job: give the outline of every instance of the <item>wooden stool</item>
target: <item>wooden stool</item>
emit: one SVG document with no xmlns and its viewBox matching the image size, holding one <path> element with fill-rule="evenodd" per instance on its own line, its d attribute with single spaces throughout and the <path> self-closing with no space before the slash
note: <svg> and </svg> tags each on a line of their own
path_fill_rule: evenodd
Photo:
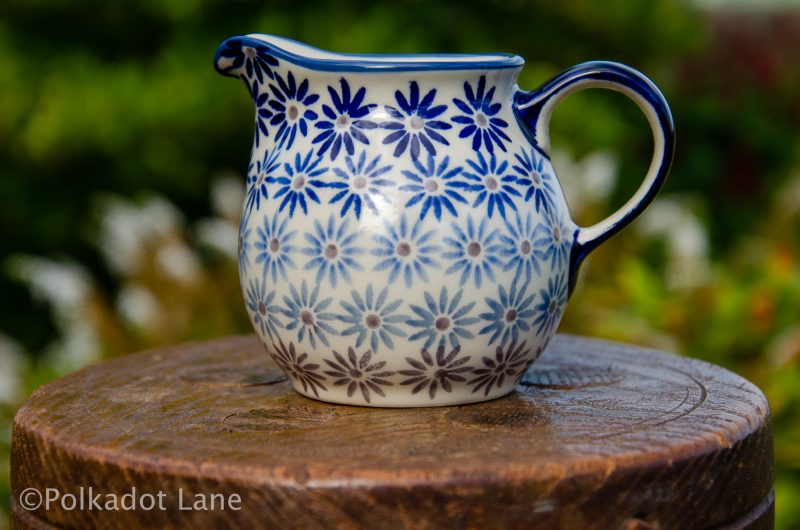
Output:
<svg viewBox="0 0 800 530">
<path fill-rule="evenodd" d="M 512 396 L 476 405 L 421 409 L 377 409 L 331 405 L 298 396 L 253 337 L 235 337 L 150 351 L 99 364 L 39 388 L 16 415 L 13 431 L 12 472 L 12 516 L 14 528 L 447 528 L 660 528 L 771 528 L 773 523 L 773 459 L 769 409 L 764 396 L 753 384 L 719 367 L 668 354 L 596 340 L 559 336 L 529 371 Z M 50 493 L 51 506 L 34 506 L 36 497 L 28 488 Z"/>
</svg>

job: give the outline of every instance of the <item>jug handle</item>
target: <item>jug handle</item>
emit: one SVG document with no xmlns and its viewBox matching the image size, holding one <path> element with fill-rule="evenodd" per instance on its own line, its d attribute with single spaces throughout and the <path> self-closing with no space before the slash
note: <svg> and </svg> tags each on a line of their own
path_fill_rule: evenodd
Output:
<svg viewBox="0 0 800 530">
<path fill-rule="evenodd" d="M 570 260 L 569 283 L 569 294 L 573 290 L 580 265 L 589 253 L 626 226 L 650 204 L 664 182 L 673 158 L 675 139 L 674 124 L 669 106 L 658 88 L 645 76 L 634 69 L 619 63 L 604 61 L 594 61 L 580 64 L 562 72 L 538 89 L 531 91 L 518 91 L 514 97 L 514 107 L 518 117 L 533 135 L 534 145 L 550 158 L 549 123 L 553 110 L 558 103 L 571 93 L 588 88 L 605 88 L 623 93 L 635 102 L 645 115 L 651 127 L 654 139 L 654 153 L 648 170 L 643 182 L 635 193 L 622 207 L 605 219 L 589 227 L 579 227 L 575 233 Z"/>
</svg>

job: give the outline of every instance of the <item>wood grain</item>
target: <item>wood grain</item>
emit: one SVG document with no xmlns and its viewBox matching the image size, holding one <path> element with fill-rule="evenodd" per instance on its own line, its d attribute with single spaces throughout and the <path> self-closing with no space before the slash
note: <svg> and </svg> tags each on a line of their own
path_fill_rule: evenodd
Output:
<svg viewBox="0 0 800 530">
<path fill-rule="evenodd" d="M 93 366 L 38 389 L 17 413 L 13 429 L 12 468 L 12 520 L 15 528 L 460 528 L 683 528 L 772 528 L 773 462 L 769 407 L 762 393 L 749 382 L 719 367 L 663 353 L 601 341 L 559 335 L 523 379 L 516 394 L 494 401 L 466 406 L 423 409 L 375 409 L 325 404 L 298 396 L 253 337 L 235 337 L 146 352 Z M 28 487 L 76 492 L 80 486 L 122 495 L 134 484 L 140 492 L 166 492 L 166 511 L 68 511 L 58 506 L 26 512 L 15 499 Z M 196 493 L 240 494 L 242 510 L 180 512 L 176 496 L 180 488 L 188 499 Z"/>
</svg>

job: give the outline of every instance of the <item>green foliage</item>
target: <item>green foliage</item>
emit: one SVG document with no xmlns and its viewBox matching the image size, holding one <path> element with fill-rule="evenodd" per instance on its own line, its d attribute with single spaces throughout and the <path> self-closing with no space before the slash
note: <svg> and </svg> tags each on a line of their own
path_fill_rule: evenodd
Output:
<svg viewBox="0 0 800 530">
<path fill-rule="evenodd" d="M 217 76 L 210 62 L 217 45 L 228 36 L 256 31 L 288 36 L 330 50 L 373 53 L 514 51 L 528 60 L 518 84 L 530 89 L 574 63 L 592 59 L 615 59 L 643 70 L 657 82 L 672 105 L 679 136 L 675 166 L 660 202 L 667 212 L 641 220 L 590 258 L 561 329 L 665 348 L 727 366 L 761 385 L 770 399 L 775 427 L 779 528 L 798 527 L 800 512 L 790 500 L 800 493 L 800 270 L 800 135 L 798 131 L 800 71 L 800 16 L 696 11 L 684 2 L 665 0 L 582 2 L 506 0 L 412 0 L 389 3 L 359 0 L 289 2 L 182 0 L 109 1 L 7 0 L 0 5 L 0 228 L 0 361 L 10 359 L 19 388 L 0 393 L 0 519 L 7 508 L 10 423 L 14 409 L 36 386 L 90 361 L 156 345 L 249 330 L 225 233 L 235 247 L 237 183 L 242 182 L 252 131 L 252 111 L 245 89 Z M 648 127 L 638 110 L 620 95 L 591 92 L 571 96 L 554 114 L 551 144 L 563 157 L 555 162 L 578 221 L 589 224 L 623 203 L 638 185 L 649 163 L 651 144 Z M 591 172 L 599 172 L 594 154 L 601 151 L 618 167 L 609 193 L 599 193 Z M 164 262 L 183 265 L 184 282 Z M 132 237 L 135 252 L 118 246 Z"/>
</svg>

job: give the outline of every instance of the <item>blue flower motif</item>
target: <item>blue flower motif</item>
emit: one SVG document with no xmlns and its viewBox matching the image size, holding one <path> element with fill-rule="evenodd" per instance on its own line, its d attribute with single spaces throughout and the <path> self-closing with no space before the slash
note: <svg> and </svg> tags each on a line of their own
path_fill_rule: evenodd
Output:
<svg viewBox="0 0 800 530">
<path fill-rule="evenodd" d="M 468 82 L 464 82 L 464 90 L 467 102 L 455 97 L 452 102 L 465 114 L 451 118 L 453 122 L 463 125 L 459 135 L 460 139 L 472 136 L 472 149 L 478 152 L 483 144 L 489 153 L 494 153 L 494 143 L 502 150 L 507 151 L 503 141 L 512 141 L 501 129 L 508 127 L 508 123 L 502 119 L 496 116 L 502 107 L 502 103 L 492 103 L 496 86 L 486 92 L 486 76 L 482 75 L 479 80 L 475 91 Z"/>
<path fill-rule="evenodd" d="M 547 335 L 551 333 L 562 317 L 568 298 L 568 290 L 566 278 L 566 274 L 560 274 L 553 278 L 549 278 L 547 290 L 541 288 L 540 293 L 541 302 L 535 306 L 537 316 L 533 323 L 534 326 L 539 325 L 536 331 L 537 335 Z"/>
<path fill-rule="evenodd" d="M 238 261 L 238 268 L 241 277 L 246 273 L 249 266 L 249 257 L 250 243 L 249 239 L 252 229 L 248 227 L 249 217 L 249 213 L 243 210 L 240 220 L 238 235 L 238 249 L 237 253 Z"/>
<path fill-rule="evenodd" d="M 286 270 L 287 266 L 293 269 L 298 268 L 290 255 L 298 249 L 291 243 L 296 231 L 287 231 L 286 226 L 290 217 L 286 217 L 279 223 L 279 215 L 276 211 L 270 221 L 265 215 L 263 226 L 257 228 L 258 241 L 254 244 L 257 252 L 255 263 L 263 263 L 263 277 L 271 276 L 273 284 L 277 283 L 279 273 L 284 281 L 288 281 Z"/>
<path fill-rule="evenodd" d="M 483 276 L 494 282 L 494 267 L 502 265 L 501 261 L 497 254 L 502 248 L 498 240 L 498 229 L 489 231 L 487 218 L 483 217 L 477 228 L 472 217 L 468 215 L 466 230 L 462 230 L 454 221 L 451 226 L 455 237 L 446 236 L 442 239 L 450 249 L 442 254 L 443 258 L 453 260 L 452 265 L 446 270 L 445 274 L 461 272 L 459 285 L 463 286 L 472 276 L 476 287 L 480 288 Z"/>
<path fill-rule="evenodd" d="M 263 160 L 257 160 L 249 165 L 246 183 L 247 188 L 245 210 L 249 213 L 254 207 L 257 211 L 260 207 L 261 198 L 268 199 L 268 184 L 272 179 L 272 175 L 280 166 L 278 159 L 279 151 L 276 149 L 271 152 L 265 149 Z"/>
<path fill-rule="evenodd" d="M 348 233 L 349 219 L 344 220 L 337 228 L 335 216 L 331 213 L 326 228 L 317 220 L 314 221 L 314 233 L 305 233 L 305 239 L 311 245 L 302 250 L 303 254 L 312 257 L 305 265 L 304 270 L 317 269 L 316 282 L 319 285 L 326 276 L 329 280 L 331 285 L 335 289 L 339 275 L 347 284 L 351 283 L 349 270 L 362 271 L 363 267 L 352 257 L 363 254 L 364 250 L 355 244 L 359 234 L 358 232 Z"/>
<path fill-rule="evenodd" d="M 352 98 L 349 84 L 345 79 L 340 78 L 341 95 L 332 87 L 328 86 L 332 107 L 326 104 L 322 104 L 322 111 L 329 120 L 320 119 L 314 126 L 322 131 L 312 140 L 312 144 L 321 144 L 317 154 L 321 156 L 330 148 L 330 159 L 335 160 L 343 145 L 350 156 L 354 155 L 354 139 L 368 146 L 369 141 L 363 130 L 375 129 L 378 125 L 374 122 L 363 118 L 377 105 L 371 104 L 363 104 L 366 91 L 366 87 L 361 87 Z"/>
<path fill-rule="evenodd" d="M 251 319 L 254 325 L 262 334 L 272 340 L 278 333 L 276 326 L 285 327 L 278 317 L 280 310 L 273 302 L 275 297 L 275 292 L 267 293 L 266 286 L 266 282 L 262 282 L 258 279 L 254 280 L 250 280 L 245 294 L 246 305 L 249 311 Z"/>
<path fill-rule="evenodd" d="M 452 125 L 444 121 L 434 119 L 446 112 L 447 106 L 443 105 L 432 106 L 437 90 L 431 88 L 420 101 L 420 91 L 417 81 L 411 81 L 408 99 L 398 89 L 395 93 L 395 99 L 400 108 L 386 105 L 385 110 L 393 119 L 382 124 L 382 128 L 393 131 L 383 140 L 383 144 L 391 144 L 397 142 L 394 152 L 395 157 L 401 156 L 409 146 L 412 159 L 417 159 L 420 152 L 420 144 L 425 147 L 430 155 L 436 155 L 436 150 L 431 140 L 444 145 L 450 144 L 438 131 L 451 129 Z"/>
<path fill-rule="evenodd" d="M 497 299 L 484 298 L 491 311 L 479 314 L 488 324 L 479 331 L 481 335 L 491 333 L 488 345 L 492 344 L 499 339 L 499 345 L 504 347 L 509 340 L 513 343 L 518 343 L 520 331 L 527 332 L 531 330 L 532 325 L 531 321 L 536 312 L 532 306 L 535 297 L 535 293 L 525 297 L 528 286 L 527 282 L 517 289 L 517 278 L 512 283 L 508 292 L 503 286 L 499 285 Z"/>
<path fill-rule="evenodd" d="M 386 287 L 375 297 L 372 285 L 368 284 L 363 298 L 355 289 L 351 291 L 353 303 L 341 300 L 340 304 L 347 313 L 339 316 L 339 320 L 351 326 L 341 331 L 341 336 L 357 335 L 355 347 L 360 347 L 369 336 L 370 351 L 377 353 L 381 343 L 391 349 L 395 348 L 391 336 L 405 337 L 406 333 L 395 324 L 405 322 L 407 317 L 395 314 L 402 303 L 401 298 L 387 304 L 388 287 Z"/>
<path fill-rule="evenodd" d="M 449 344 L 449 348 L 455 348 L 460 346 L 460 338 L 471 340 L 474 336 L 468 327 L 478 323 L 481 319 L 469 315 L 477 302 L 461 304 L 464 289 L 460 289 L 450 300 L 446 286 L 442 287 L 437 301 L 429 292 L 424 292 L 425 306 L 410 305 L 411 310 L 415 313 L 418 318 L 410 317 L 405 324 L 420 330 L 408 337 L 410 341 L 424 339 L 423 349 L 430 350 L 435 343 L 437 348 L 443 348 Z"/>
<path fill-rule="evenodd" d="M 503 161 L 498 165 L 495 154 L 491 154 L 488 161 L 479 151 L 477 163 L 471 160 L 466 161 L 472 171 L 463 171 L 463 176 L 475 183 L 472 189 L 479 192 L 472 206 L 476 207 L 486 202 L 487 206 L 487 214 L 490 219 L 496 208 L 502 218 L 506 220 L 506 205 L 516 212 L 517 208 L 511 197 L 522 197 L 521 193 L 515 188 L 517 177 L 507 173 L 509 165 L 507 161 Z"/>
<path fill-rule="evenodd" d="M 276 134 L 275 139 L 279 146 L 285 145 L 287 149 L 291 148 L 298 130 L 305 137 L 308 132 L 308 123 L 318 118 L 317 113 L 307 107 L 313 104 L 319 99 L 319 94 L 308 94 L 309 84 L 307 79 L 303 80 L 298 86 L 292 72 L 289 72 L 285 81 L 277 72 L 274 77 L 276 84 L 270 84 L 270 88 L 275 98 L 268 103 L 274 112 L 269 124 L 274 127 L 280 125 Z"/>
<path fill-rule="evenodd" d="M 462 172 L 462 167 L 449 168 L 449 157 L 445 156 L 439 164 L 435 165 L 433 156 L 429 154 L 427 164 L 423 165 L 418 159 L 413 161 L 416 171 L 403 170 L 402 174 L 413 182 L 399 187 L 400 191 L 408 191 L 415 194 L 405 203 L 405 208 L 409 208 L 420 202 L 423 204 L 418 218 L 423 220 L 432 206 L 436 219 L 441 221 L 442 207 L 448 210 L 454 218 L 458 216 L 453 204 L 453 200 L 467 205 L 467 201 L 460 192 L 472 189 L 468 183 L 454 179 Z"/>
<path fill-rule="evenodd" d="M 570 229 L 563 220 L 563 216 L 555 208 L 544 210 L 543 223 L 538 224 L 535 230 L 536 238 L 533 245 L 537 248 L 536 253 L 539 258 L 545 261 L 549 260 L 551 268 L 556 269 L 557 266 L 560 270 L 568 265 L 572 243 L 573 234 L 574 230 Z"/>
<path fill-rule="evenodd" d="M 520 153 L 514 155 L 518 163 L 513 165 L 513 169 L 519 174 L 518 183 L 523 186 L 527 186 L 527 190 L 525 194 L 525 201 L 529 201 L 533 197 L 536 211 L 539 212 L 541 208 L 548 209 L 552 209 L 557 185 L 553 176 L 546 169 L 544 165 L 545 157 L 537 154 L 535 148 L 530 148 L 530 156 L 523 147 Z"/>
<path fill-rule="evenodd" d="M 279 60 L 270 54 L 270 49 L 264 44 L 250 40 L 236 39 L 229 39 L 220 53 L 220 59 L 228 59 L 223 67 L 219 59 L 217 65 L 222 73 L 230 73 L 244 66 L 246 80 L 256 78 L 260 84 L 264 82 L 264 77 L 273 78 L 273 68 L 279 65 Z"/>
<path fill-rule="evenodd" d="M 283 299 L 285 306 L 279 311 L 291 320 L 284 327 L 289 331 L 297 330 L 297 341 L 300 343 L 307 338 L 312 348 L 316 347 L 317 339 L 326 346 L 330 347 L 327 335 L 337 335 L 336 331 L 328 322 L 336 319 L 336 315 L 326 311 L 334 299 L 330 297 L 323 300 L 318 300 L 320 286 L 318 285 L 309 293 L 305 279 L 299 291 L 293 285 L 289 285 L 291 298 L 285 295 Z"/>
<path fill-rule="evenodd" d="M 329 205 L 344 200 L 339 216 L 344 217 L 352 205 L 357 219 L 360 219 L 363 203 L 377 216 L 379 212 L 374 200 L 377 196 L 387 203 L 391 201 L 382 189 L 396 185 L 393 180 L 381 177 L 391 170 L 391 165 L 380 166 L 380 154 L 366 164 L 366 151 L 362 151 L 355 165 L 350 155 L 345 157 L 346 171 L 339 168 L 333 168 L 333 172 L 341 181 L 337 180 L 326 184 L 327 187 L 341 190 L 330 199 Z"/>
<path fill-rule="evenodd" d="M 268 120 L 274 115 L 266 106 L 269 98 L 269 94 L 266 90 L 260 93 L 260 86 L 257 80 L 253 80 L 252 84 L 248 84 L 249 89 L 256 108 L 255 119 L 255 143 L 256 147 L 260 147 L 260 141 L 262 134 L 265 139 L 269 136 Z"/>
<path fill-rule="evenodd" d="M 500 242 L 504 245 L 499 254 L 508 260 L 503 267 L 504 272 L 515 268 L 515 277 L 524 277 L 526 282 L 530 282 L 534 270 L 538 275 L 542 275 L 539 263 L 539 257 L 536 251 L 535 242 L 541 240 L 536 231 L 532 212 L 528 212 L 523 222 L 522 214 L 516 213 L 516 222 L 512 223 L 507 220 L 505 224 L 507 230 L 506 234 L 500 233 Z"/>
<path fill-rule="evenodd" d="M 321 205 L 318 195 L 312 188 L 324 187 L 325 183 L 317 178 L 329 169 L 325 167 L 319 167 L 323 158 L 317 157 L 312 161 L 313 148 L 303 157 L 297 152 L 295 156 L 294 167 L 289 163 L 284 163 L 285 175 L 280 177 L 271 177 L 272 181 L 279 185 L 280 189 L 274 194 L 274 200 L 284 197 L 279 206 L 279 211 L 283 211 L 286 206 L 290 205 L 289 217 L 293 216 L 298 201 L 305 215 L 307 212 L 307 198 Z"/>
<path fill-rule="evenodd" d="M 402 272 L 406 287 L 412 287 L 414 274 L 424 282 L 428 282 L 428 278 L 425 268 L 430 267 L 436 268 L 440 265 L 430 256 L 439 251 L 441 247 L 432 243 L 436 230 L 422 231 L 423 221 L 417 220 L 410 229 L 405 214 L 401 215 L 399 228 L 395 229 L 390 222 L 384 220 L 386 235 L 376 234 L 372 239 L 381 247 L 371 250 L 372 255 L 383 258 L 372 270 L 377 271 L 390 270 L 388 283 L 393 284 Z"/>
</svg>

